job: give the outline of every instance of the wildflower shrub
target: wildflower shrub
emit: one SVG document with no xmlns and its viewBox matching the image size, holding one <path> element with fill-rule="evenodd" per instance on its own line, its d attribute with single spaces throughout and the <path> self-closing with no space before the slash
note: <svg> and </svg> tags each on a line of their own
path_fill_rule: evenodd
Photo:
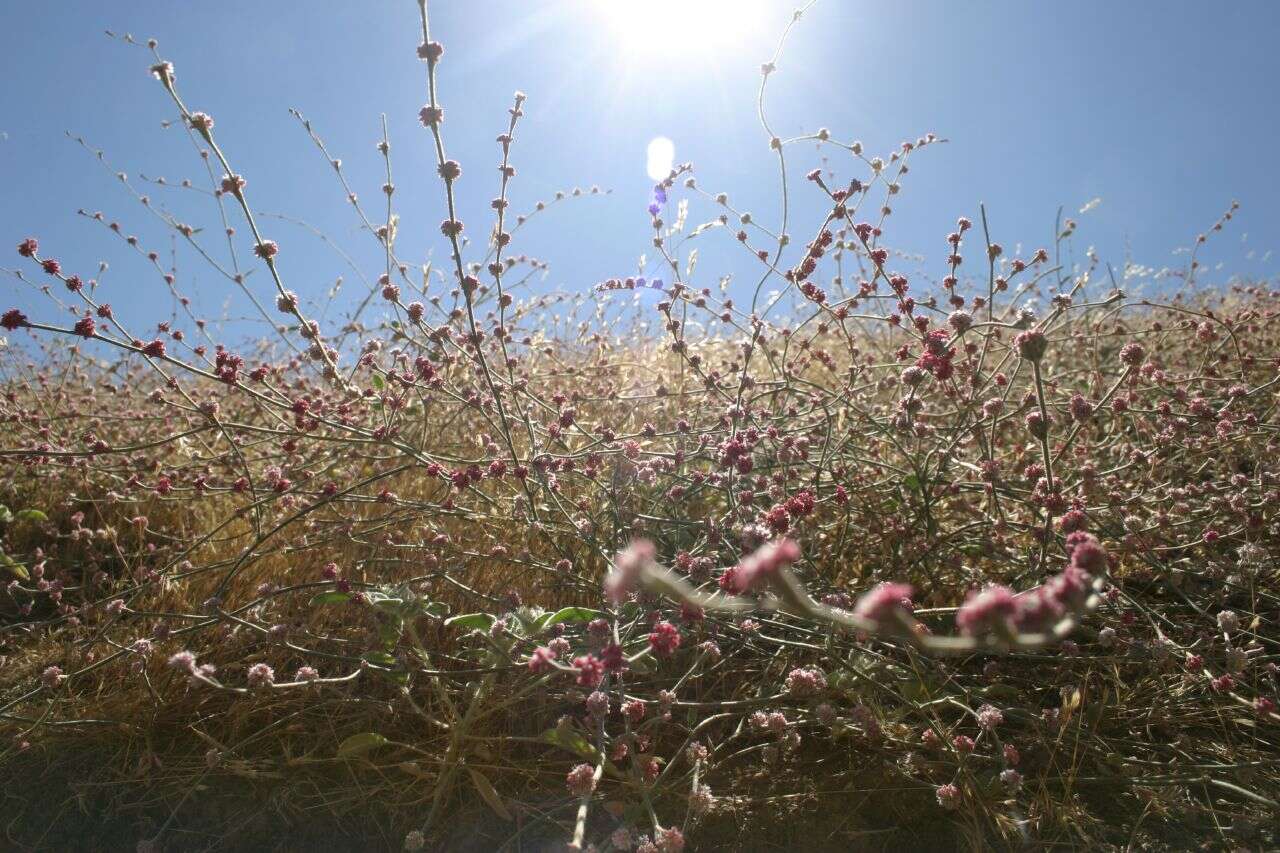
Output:
<svg viewBox="0 0 1280 853">
<path fill-rule="evenodd" d="M 983 222 L 957 219 L 937 286 L 898 271 L 890 208 L 913 157 L 939 140 L 927 135 L 879 158 L 829 135 L 767 141 L 784 165 L 799 141 L 846 149 L 847 171 L 813 171 L 798 190 L 821 198 L 826 215 L 780 234 L 699 185 L 690 165 L 656 185 L 650 210 L 657 274 L 606 280 L 572 298 L 587 308 L 638 290 L 655 291 L 642 315 L 612 314 L 585 338 L 548 334 L 562 297 L 513 295 L 540 263 L 515 252 L 521 223 L 508 200 L 524 96 L 517 93 L 497 140 L 500 169 L 491 223 L 461 222 L 456 194 L 480 190 L 443 146 L 449 124 L 434 72 L 448 58 L 420 5 L 427 102 L 419 115 L 449 215 L 438 227 L 450 263 L 431 280 L 398 254 L 391 177 L 382 219 L 362 204 L 308 122 L 384 265 L 356 319 L 327 329 L 288 286 L 289 246 L 271 240 L 213 117 L 186 107 L 173 66 L 156 53 L 149 67 L 210 164 L 211 194 L 265 274 L 233 277 L 281 333 L 274 350 L 216 341 L 198 316 L 143 332 L 110 309 L 109 292 L 59 264 L 56 245 L 24 238 L 15 279 L 49 294 L 45 311 L 5 310 L 4 489 L 4 532 L 4 765 L 8 779 L 56 781 L 4 793 L 21 844 L 70 843 L 81 808 L 116 819 L 121 839 L 183 849 L 176 832 L 234 845 L 278 821 L 355 847 L 491 849 L 528 837 L 603 850 L 879 842 L 947 846 L 1034 843 L 1128 843 L 1136 832 L 1173 844 L 1211 832 L 1262 844 L 1275 811 L 1277 471 L 1277 292 L 1262 285 L 1198 292 L 1196 254 L 1164 300 L 1116 291 L 1095 261 L 1079 269 L 1058 262 L 1072 223 L 1045 249 L 1010 257 Z M 758 262 L 760 286 L 742 303 L 690 276 L 689 251 L 713 240 Z M 196 229 L 149 207 L 177 237 L 220 268 Z"/>
</svg>

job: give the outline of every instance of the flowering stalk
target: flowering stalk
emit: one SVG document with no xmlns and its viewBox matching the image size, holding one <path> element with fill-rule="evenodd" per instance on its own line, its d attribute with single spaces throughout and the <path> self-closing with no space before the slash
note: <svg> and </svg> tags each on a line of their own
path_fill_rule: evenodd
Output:
<svg viewBox="0 0 1280 853">
<path fill-rule="evenodd" d="M 993 587 L 967 601 L 956 616 L 964 635 L 934 636 L 907 609 L 911 587 L 901 584 L 884 584 L 866 593 L 852 612 L 815 601 L 788 567 L 800 555 L 797 547 L 788 540 L 767 544 L 725 575 L 734 578 L 729 588 L 737 592 L 769 592 L 775 600 L 767 605 L 826 626 L 903 641 L 929 653 L 943 655 L 989 651 L 1028 650 L 1046 646 L 1068 637 L 1082 617 L 1098 607 L 1104 579 L 1091 577 L 1091 572 L 1106 571 L 1106 555 L 1093 537 L 1081 533 L 1071 544 L 1072 561 L 1062 574 L 1043 586 L 1016 596 L 1006 589 Z M 605 586 L 615 600 L 639 587 L 709 612 L 741 613 L 758 608 L 761 604 L 735 594 L 703 592 L 655 561 L 650 543 L 640 541 L 621 553 Z"/>
</svg>

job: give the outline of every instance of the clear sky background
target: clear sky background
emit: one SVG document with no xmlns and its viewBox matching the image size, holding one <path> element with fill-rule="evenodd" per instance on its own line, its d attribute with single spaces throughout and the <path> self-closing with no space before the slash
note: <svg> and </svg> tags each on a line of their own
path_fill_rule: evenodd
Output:
<svg viewBox="0 0 1280 853">
<path fill-rule="evenodd" d="M 862 141 L 870 156 L 931 131 L 951 141 L 916 155 L 886 233 L 889 246 L 927 256 L 926 271 L 943 276 L 947 231 L 985 201 L 997 241 L 1027 252 L 1051 242 L 1056 209 L 1073 215 L 1093 198 L 1103 201 L 1079 219 L 1075 257 L 1093 245 L 1104 259 L 1158 267 L 1186 265 L 1183 248 L 1237 198 L 1242 211 L 1206 251 L 1206 284 L 1234 276 L 1274 279 L 1280 267 L 1280 188 L 1275 141 L 1280 133 L 1280 4 L 1272 2 L 994 2 L 821 0 L 795 29 L 769 92 L 771 120 L 782 137 L 828 127 L 836 138 Z M 383 112 L 390 128 L 403 259 L 443 258 L 442 202 L 427 134 L 416 118 L 425 97 L 425 66 L 414 57 L 420 35 L 413 1 L 35 3 L 2 0 L 0 38 L 0 268 L 21 265 L 10 247 L 31 234 L 70 270 L 90 278 L 103 259 L 112 265 L 98 294 L 140 331 L 172 311 L 168 291 L 143 259 L 76 209 L 99 210 L 169 262 L 170 236 L 66 131 L 103 150 L 115 171 L 208 183 L 185 133 L 161 125 L 177 115 L 148 72 L 148 52 L 104 36 L 104 29 L 158 39 L 189 105 L 216 117 L 216 134 L 259 209 L 302 217 L 341 245 L 372 278 L 380 271 L 380 252 L 353 215 L 333 174 L 287 110 L 294 106 L 312 120 L 363 199 L 378 208 L 383 166 L 375 147 Z M 598 185 L 614 192 L 558 206 L 521 231 L 514 247 L 551 263 L 544 289 L 587 290 L 602 278 L 634 272 L 638 256 L 650 249 L 645 148 L 658 135 L 674 140 L 677 161 L 692 161 L 702 188 L 726 192 L 768 226 L 777 226 L 778 171 L 754 111 L 759 74 L 795 4 L 765 0 L 740 6 L 723 29 L 680 14 L 708 0 L 666 4 L 676 15 L 645 21 L 610 12 L 611 4 L 648 8 L 641 0 L 434 0 L 433 35 L 447 47 L 440 70 L 447 146 L 464 170 L 459 186 L 469 234 L 484 235 L 497 182 L 498 134 L 516 88 L 529 95 L 514 154 L 513 210 L 523 211 L 560 189 Z M 363 295 L 344 261 L 305 229 L 267 219 L 264 231 L 279 242 L 286 285 L 310 301 L 319 299 L 344 274 L 343 305 Z M 231 286 L 180 248 L 178 284 L 208 319 L 248 314 Z M 206 230 L 205 241 L 225 258 L 215 207 L 206 197 L 137 183 L 157 205 Z M 792 233 L 802 242 L 812 234 L 822 207 L 801 176 L 821 161 L 813 146 L 789 149 L 796 189 Z M 729 233 L 702 244 L 697 285 L 753 271 Z M 53 307 L 5 275 L 3 307 L 18 305 L 35 319 L 55 319 Z M 840 176 L 866 176 L 849 155 L 831 149 L 830 164 Z M 708 221 L 718 209 L 695 201 L 690 221 Z M 264 270 L 250 278 L 259 294 L 272 298 Z M 240 227 L 241 260 L 249 264 L 247 229 Z M 237 320 L 229 332 L 261 333 Z"/>
</svg>

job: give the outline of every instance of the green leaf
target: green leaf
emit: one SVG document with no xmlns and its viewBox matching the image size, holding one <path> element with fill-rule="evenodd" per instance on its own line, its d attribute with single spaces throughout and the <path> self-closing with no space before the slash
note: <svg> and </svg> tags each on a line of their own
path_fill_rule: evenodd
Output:
<svg viewBox="0 0 1280 853">
<path fill-rule="evenodd" d="M 537 634 L 547 627 L 554 615 L 552 612 L 545 612 L 530 620 L 528 628 L 530 634 Z"/>
<path fill-rule="evenodd" d="M 529 634 L 538 632 L 547 622 L 549 615 L 539 608 L 525 606 L 514 610 L 518 626 L 522 630 L 518 633 Z"/>
<path fill-rule="evenodd" d="M 47 515 L 42 511 L 37 509 L 29 508 L 20 511 L 12 516 L 15 520 L 42 522 L 48 520 Z"/>
<path fill-rule="evenodd" d="M 370 651 L 361 656 L 362 658 L 374 664 L 387 667 L 392 667 L 396 665 L 396 658 L 392 655 L 386 652 L 380 651 Z"/>
<path fill-rule="evenodd" d="M 511 813 L 504 804 L 500 796 L 489 780 L 485 776 L 475 769 L 468 767 L 468 771 L 474 786 L 481 797 L 494 811 L 499 817 L 508 822 L 513 820 Z"/>
<path fill-rule="evenodd" d="M 370 602 L 375 607 L 389 614 L 403 617 L 404 601 L 398 598 L 385 597 L 381 597 Z"/>
<path fill-rule="evenodd" d="M 0 565 L 2 565 L 20 579 L 25 581 L 30 579 L 30 575 L 25 565 L 17 562 L 6 554 L 0 551 Z"/>
<path fill-rule="evenodd" d="M 371 376 L 371 381 L 374 387 L 380 390 L 384 388 L 385 382 L 381 375 L 376 373 Z"/>
<path fill-rule="evenodd" d="M 389 743 L 388 739 L 380 734 L 373 732 L 367 732 L 349 736 L 339 746 L 336 753 L 337 758 L 348 758 L 356 756 L 385 745 Z"/>
<path fill-rule="evenodd" d="M 444 619 L 448 614 L 450 610 L 449 605 L 443 602 L 431 602 L 422 604 L 421 609 L 424 615 L 439 619 Z"/>
<path fill-rule="evenodd" d="M 398 685 L 407 685 L 410 680 L 409 673 L 402 670 L 376 670 L 376 674 L 381 677 Z"/>
<path fill-rule="evenodd" d="M 921 491 L 921 480 L 914 474 L 909 474 L 904 478 L 903 483 L 909 491 L 913 491 L 917 492 Z"/>
<path fill-rule="evenodd" d="M 597 755 L 595 748 L 579 733 L 570 729 L 553 728 L 547 731 L 541 736 L 542 740 L 550 744 L 555 745 L 586 758 L 595 759 Z"/>
<path fill-rule="evenodd" d="M 489 630 L 497 619 L 493 615 L 485 613 L 471 613 L 450 617 L 445 620 L 444 625 L 461 629 L 471 629 L 485 631 Z"/>
<path fill-rule="evenodd" d="M 584 623 L 589 622 L 603 614 L 596 610 L 588 608 L 571 606 L 563 608 L 553 614 L 544 626 L 562 623 Z"/>
<path fill-rule="evenodd" d="M 851 686 L 856 681 L 855 677 L 843 670 L 839 670 L 828 675 L 828 681 L 831 688 L 835 690 L 841 690 Z"/>
<path fill-rule="evenodd" d="M 379 626 L 379 637 L 380 641 L 385 648 L 389 650 L 393 649 L 400 639 L 402 634 L 403 629 L 401 621 L 396 620 L 394 621 L 388 621 Z"/>
<path fill-rule="evenodd" d="M 318 594 L 310 600 L 310 605 L 314 606 L 320 605 L 346 603 L 351 600 L 351 594 L 338 591 L 330 591 Z"/>
</svg>

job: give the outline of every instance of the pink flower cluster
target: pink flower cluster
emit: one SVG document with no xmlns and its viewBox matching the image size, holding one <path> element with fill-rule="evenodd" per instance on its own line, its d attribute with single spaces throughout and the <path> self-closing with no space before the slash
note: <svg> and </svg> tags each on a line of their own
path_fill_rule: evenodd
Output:
<svg viewBox="0 0 1280 853">
<path fill-rule="evenodd" d="M 568 788 L 573 795 L 579 797 L 586 797 L 591 795 L 596 787 L 595 772 L 591 765 L 582 763 L 573 767 L 566 776 L 566 783 Z"/>
<path fill-rule="evenodd" d="M 956 785 L 948 783 L 937 788 L 936 792 L 937 802 L 944 808 L 950 810 L 954 810 L 958 808 L 962 801 L 962 795 L 960 790 Z"/>
<path fill-rule="evenodd" d="M 633 541 L 615 557 L 613 570 L 605 580 L 605 592 L 611 601 L 618 603 L 625 599 L 637 586 L 645 569 L 654 564 L 656 551 L 652 542 L 641 538 Z"/>
<path fill-rule="evenodd" d="M 724 591 L 735 594 L 742 594 L 756 588 L 774 576 L 783 568 L 799 560 L 801 553 L 798 545 L 792 539 L 782 538 L 765 544 L 734 566 L 725 571 L 718 583 Z"/>
<path fill-rule="evenodd" d="M 793 668 L 785 679 L 785 687 L 788 693 L 797 697 L 811 696 L 827 689 L 827 678 L 822 670 L 812 666 Z"/>
<path fill-rule="evenodd" d="M 1046 630 L 1068 613 L 1078 611 L 1088 598 L 1092 574 L 1106 568 L 1108 556 L 1095 537 L 1083 531 L 1075 531 L 1066 537 L 1066 546 L 1070 561 L 1061 573 L 1040 586 L 1016 595 L 1005 586 L 992 585 L 970 594 L 956 615 L 957 625 L 963 633 L 973 636 L 985 635 L 994 631 L 1020 631 L 1033 632 Z"/>
<path fill-rule="evenodd" d="M 681 637 L 678 629 L 668 621 L 661 621 L 656 624 L 649 636 L 649 644 L 654 653 L 661 657 L 668 657 L 678 648 L 681 642 Z"/>
<path fill-rule="evenodd" d="M 887 622 L 898 612 L 910 612 L 912 608 L 911 597 L 914 589 L 909 584 L 897 583 L 881 583 L 865 594 L 859 599 L 854 609 L 854 615 L 879 624 Z"/>
</svg>

